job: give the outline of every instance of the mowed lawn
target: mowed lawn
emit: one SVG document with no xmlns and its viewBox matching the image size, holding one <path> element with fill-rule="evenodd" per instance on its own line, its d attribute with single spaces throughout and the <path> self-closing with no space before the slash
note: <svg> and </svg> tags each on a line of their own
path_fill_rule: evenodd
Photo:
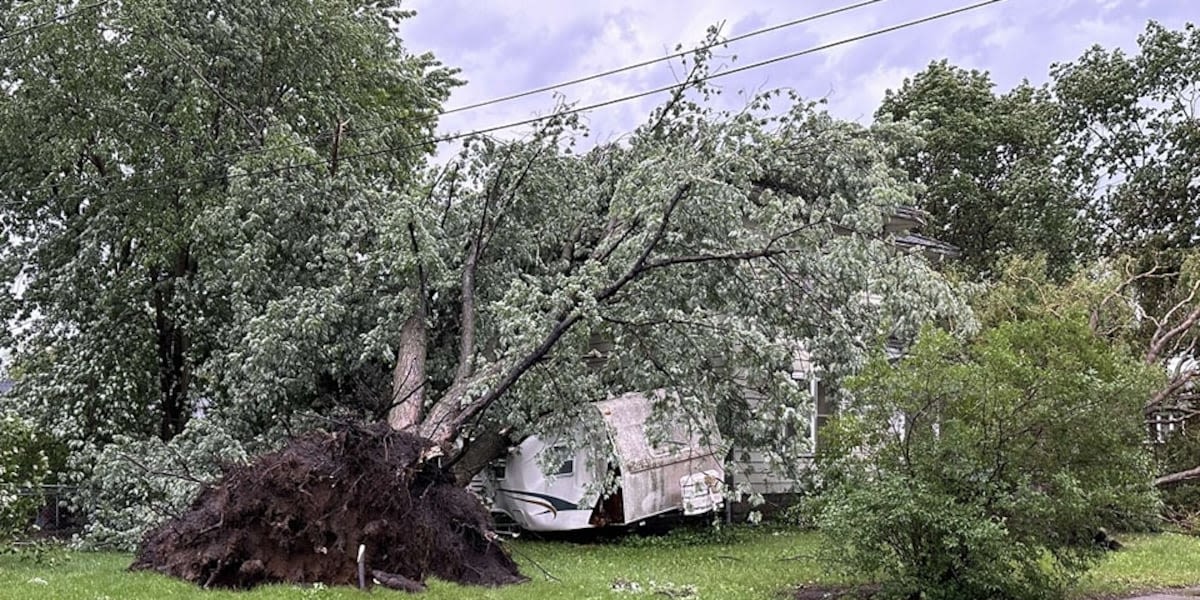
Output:
<svg viewBox="0 0 1200 600">
<path fill-rule="evenodd" d="M 691 588 L 700 599 L 739 600 L 771 600 L 786 597 L 787 588 L 810 581 L 836 583 L 814 560 L 819 542 L 817 534 L 743 529 L 735 535 L 647 539 L 605 544 L 586 544 L 519 540 L 511 544 L 524 573 L 533 579 L 530 583 L 498 589 L 473 588 L 433 581 L 429 591 L 419 597 L 431 600 L 458 599 L 573 600 L 646 597 L 682 597 Z M 348 588 L 306 588 L 298 586 L 268 586 L 249 592 L 203 591 L 192 585 L 158 575 L 126 572 L 131 556 L 117 553 L 69 553 L 52 564 L 40 564 L 14 556 L 0 556 L 0 599 L 55 598 L 78 600 L 133 600 L 167 598 L 192 598 L 209 600 L 330 599 L 363 597 L 359 591 Z M 1124 537 L 1128 548 L 1109 556 L 1081 585 L 1080 596 L 1116 597 L 1133 590 L 1200 584 L 1200 539 L 1171 534 Z M 379 598 L 406 598 L 411 596 L 378 588 L 372 594 Z M 548 580 L 541 568 L 558 579 Z M 635 583 L 641 594 L 628 591 Z"/>
</svg>

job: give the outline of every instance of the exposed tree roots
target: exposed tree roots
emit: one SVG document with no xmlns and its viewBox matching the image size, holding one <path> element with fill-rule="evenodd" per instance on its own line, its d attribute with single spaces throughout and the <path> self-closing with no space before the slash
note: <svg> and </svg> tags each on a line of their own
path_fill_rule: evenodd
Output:
<svg viewBox="0 0 1200 600">
<path fill-rule="evenodd" d="M 365 545 L 367 583 L 418 592 L 427 576 L 468 584 L 493 586 L 526 581 L 506 551 L 495 540 L 490 517 L 477 499 L 439 468 L 421 460 L 422 452 L 431 446 L 426 440 L 381 425 L 349 428 L 335 433 L 315 432 L 296 439 L 282 450 L 261 456 L 250 465 L 231 467 L 221 480 L 203 489 L 188 511 L 148 532 L 130 569 L 157 571 L 208 587 L 249 588 L 267 582 L 323 583 L 333 585 L 358 585 L 358 548 Z"/>
</svg>

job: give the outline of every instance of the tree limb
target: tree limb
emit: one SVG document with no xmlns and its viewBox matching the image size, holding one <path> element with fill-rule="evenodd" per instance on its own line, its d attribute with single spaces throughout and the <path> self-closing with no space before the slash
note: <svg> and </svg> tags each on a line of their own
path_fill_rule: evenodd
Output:
<svg viewBox="0 0 1200 600">
<path fill-rule="evenodd" d="M 1191 311 L 1178 325 L 1163 333 L 1161 331 L 1161 326 L 1156 333 L 1145 357 L 1145 363 L 1152 364 L 1156 362 L 1171 341 L 1189 331 L 1200 319 L 1200 305 L 1196 305 Z"/>
<path fill-rule="evenodd" d="M 249 132 L 257 137 L 262 141 L 262 133 L 261 128 L 256 127 L 249 117 L 246 111 L 231 99 L 221 92 L 220 88 L 211 82 L 185 55 L 164 39 L 155 35 L 147 35 L 148 38 L 156 42 L 173 55 L 197 77 L 221 103 L 225 105 L 239 117 L 246 126 Z"/>
<path fill-rule="evenodd" d="M 679 187 L 668 202 L 658 227 L 645 245 L 641 254 L 622 277 L 596 295 L 597 301 L 604 301 L 616 294 L 628 283 L 641 275 L 650 256 L 664 236 L 669 226 L 670 219 L 677 207 L 688 194 L 692 187 L 692 182 L 687 182 Z"/>
<path fill-rule="evenodd" d="M 477 314 L 475 303 L 476 273 L 481 250 L 480 240 L 473 240 L 468 249 L 468 255 L 463 267 L 461 283 L 459 358 L 455 374 L 455 382 L 464 381 L 471 373 L 473 369 L 473 357 L 475 349 L 476 318 Z"/>
<path fill-rule="evenodd" d="M 1173 378 L 1166 386 L 1155 393 L 1145 405 L 1144 410 L 1150 412 L 1161 409 L 1166 400 L 1177 393 L 1181 390 L 1196 377 L 1197 373 L 1194 371 L 1188 371 Z"/>
<path fill-rule="evenodd" d="M 1155 487 L 1162 487 L 1193 480 L 1200 479 L 1200 465 L 1193 468 L 1161 476 L 1155 479 L 1153 483 Z"/>
<path fill-rule="evenodd" d="M 760 249 L 717 254 L 703 254 L 674 256 L 648 262 L 644 267 L 641 272 L 683 264 L 748 260 L 772 257 L 795 252 L 794 249 L 783 248 L 775 249 L 764 248 Z"/>
<path fill-rule="evenodd" d="M 464 381 L 473 372 L 477 322 L 476 295 L 476 280 L 479 263 L 486 248 L 498 229 L 505 213 L 503 205 L 511 202 L 523 185 L 529 173 L 542 154 L 543 148 L 539 147 L 525 163 L 516 180 L 505 195 L 507 200 L 502 201 L 494 199 L 499 183 L 512 152 L 507 155 L 487 194 L 484 208 L 475 237 L 469 245 L 462 272 L 460 322 L 461 326 L 458 363 L 455 374 L 455 381 Z M 489 226 L 487 222 L 487 216 L 493 201 L 498 214 Z"/>
</svg>

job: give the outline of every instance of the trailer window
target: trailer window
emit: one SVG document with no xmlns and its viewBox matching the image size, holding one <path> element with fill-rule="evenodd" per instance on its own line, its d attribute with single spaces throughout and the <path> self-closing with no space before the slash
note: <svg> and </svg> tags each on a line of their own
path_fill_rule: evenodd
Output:
<svg viewBox="0 0 1200 600">
<path fill-rule="evenodd" d="M 558 469 L 555 473 L 555 475 L 569 475 L 573 474 L 574 470 L 574 463 L 573 459 L 568 459 L 561 464 Z"/>
<path fill-rule="evenodd" d="M 553 475 L 571 475 L 574 471 L 574 461 L 572 456 L 560 464 Z M 569 456 L 567 447 L 556 447 L 551 451 L 557 454 L 565 454 Z"/>
</svg>

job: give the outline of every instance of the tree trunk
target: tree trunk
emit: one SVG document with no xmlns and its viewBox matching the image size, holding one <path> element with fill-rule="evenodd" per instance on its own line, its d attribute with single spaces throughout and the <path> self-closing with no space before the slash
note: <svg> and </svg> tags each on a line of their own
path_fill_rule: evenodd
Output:
<svg viewBox="0 0 1200 600">
<path fill-rule="evenodd" d="M 454 474 L 457 484 L 461 486 L 467 485 L 475 475 L 484 469 L 492 461 L 503 456 L 512 442 L 505 432 L 491 431 L 486 431 L 474 437 L 468 444 L 452 465 L 450 470 Z"/>
<path fill-rule="evenodd" d="M 183 430 L 187 422 L 189 374 L 186 362 L 187 337 L 169 313 L 169 297 L 161 291 L 155 291 L 154 296 L 156 342 L 159 366 L 159 438 L 164 441 L 169 441 Z"/>
<path fill-rule="evenodd" d="M 427 332 L 423 310 L 409 318 L 402 326 L 396 364 L 393 371 L 391 404 L 387 416 L 388 423 L 394 430 L 412 430 L 420 425 L 425 396 L 425 376 L 427 348 Z"/>
<path fill-rule="evenodd" d="M 194 264 L 188 247 L 184 246 L 176 251 L 173 265 L 165 273 L 156 269 L 151 273 L 152 301 L 159 371 L 159 438 L 167 442 L 183 431 L 190 416 L 190 408 L 188 400 L 190 381 L 190 371 L 187 361 L 189 341 L 187 333 L 181 326 L 172 306 L 175 298 L 176 282 L 194 273 Z"/>
<path fill-rule="evenodd" d="M 486 408 L 487 398 L 494 390 L 484 394 L 484 398 L 468 398 L 468 392 L 482 381 L 498 373 L 502 364 L 496 363 L 489 366 L 469 379 L 457 381 L 444 391 L 430 407 L 416 430 L 418 434 L 447 449 L 451 446 L 466 424 L 482 410 Z M 489 385 L 489 389 L 496 387 Z"/>
</svg>

